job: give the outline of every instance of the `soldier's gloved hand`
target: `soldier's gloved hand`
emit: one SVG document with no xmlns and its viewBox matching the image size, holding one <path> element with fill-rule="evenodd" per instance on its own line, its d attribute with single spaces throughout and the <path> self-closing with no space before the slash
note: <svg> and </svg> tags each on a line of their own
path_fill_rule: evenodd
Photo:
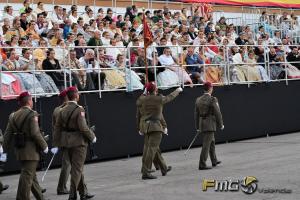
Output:
<svg viewBox="0 0 300 200">
<path fill-rule="evenodd" d="M 164 130 L 164 134 L 167 135 L 168 135 L 168 129 L 166 127 Z"/>
<path fill-rule="evenodd" d="M 92 142 L 92 143 L 96 143 L 97 139 L 96 137 L 95 137 Z"/>
<path fill-rule="evenodd" d="M 43 150 L 44 153 L 47 154 L 49 150 L 47 146 L 46 149 Z"/>
<path fill-rule="evenodd" d="M 7 154 L 6 153 L 2 153 L 0 157 L 0 161 L 2 162 L 6 162 L 7 160 Z"/>
<path fill-rule="evenodd" d="M 55 147 L 51 148 L 52 155 L 53 154 L 57 154 L 58 152 L 58 147 Z"/>
<path fill-rule="evenodd" d="M 4 152 L 3 149 L 2 145 L 0 145 L 0 154 L 2 154 Z"/>
<path fill-rule="evenodd" d="M 139 135 L 143 136 L 145 134 L 140 131 L 137 131 L 139 132 Z"/>
<path fill-rule="evenodd" d="M 180 87 L 175 90 L 181 93 L 183 90 L 181 87 Z"/>
<path fill-rule="evenodd" d="M 222 125 L 221 130 L 224 130 L 224 125 Z"/>
</svg>

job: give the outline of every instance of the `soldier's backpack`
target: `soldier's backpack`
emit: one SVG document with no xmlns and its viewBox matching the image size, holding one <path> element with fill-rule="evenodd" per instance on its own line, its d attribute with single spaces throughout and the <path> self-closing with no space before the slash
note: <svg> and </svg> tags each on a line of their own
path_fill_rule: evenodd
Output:
<svg viewBox="0 0 300 200">
<path fill-rule="evenodd" d="M 14 118 L 12 120 L 13 124 L 15 127 L 17 131 L 14 134 L 14 146 L 17 148 L 24 148 L 25 146 L 25 132 L 24 134 L 23 130 L 25 123 L 32 112 L 31 110 L 25 117 L 21 124 L 21 125 L 19 128 L 17 125 Z"/>
</svg>

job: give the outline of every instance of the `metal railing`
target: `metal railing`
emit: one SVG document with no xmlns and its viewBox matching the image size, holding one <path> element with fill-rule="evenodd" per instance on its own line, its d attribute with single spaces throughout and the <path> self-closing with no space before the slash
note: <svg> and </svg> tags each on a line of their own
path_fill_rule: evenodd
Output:
<svg viewBox="0 0 300 200">
<path fill-rule="evenodd" d="M 300 79 L 300 70 L 292 66 L 295 64 L 300 64 L 300 61 L 290 62 L 286 60 L 287 51 L 286 50 L 288 46 L 284 46 L 280 60 L 274 63 L 270 62 L 269 53 L 269 49 L 273 47 L 272 45 L 268 46 L 262 45 L 220 46 L 223 50 L 222 54 L 213 53 L 210 49 L 212 45 L 176 45 L 172 46 L 152 46 L 148 49 L 155 53 L 151 54 L 152 64 L 148 66 L 148 70 L 152 70 L 154 74 L 154 80 L 160 89 L 164 89 L 172 87 L 191 87 L 201 85 L 212 75 L 217 74 L 217 78 L 212 81 L 215 85 L 247 84 L 249 88 L 253 83 L 285 81 L 288 86 L 288 81 Z M 2 81 L 9 76 L 13 76 L 22 86 L 22 81 L 26 81 L 19 75 L 23 75 L 32 79 L 29 90 L 35 98 L 58 94 L 58 90 L 51 92 L 42 92 L 37 90 L 42 86 L 37 78 L 38 75 L 57 73 L 63 75 L 63 88 L 74 85 L 74 76 L 80 72 L 87 76 L 90 72 L 98 78 L 96 89 L 88 89 L 80 91 L 80 93 L 98 93 L 101 99 L 103 92 L 124 91 L 129 92 L 142 89 L 141 78 L 145 78 L 145 74 L 140 74 L 139 79 L 136 76 L 140 69 L 145 70 L 145 66 L 139 66 L 131 61 L 132 55 L 137 54 L 136 50 L 142 50 L 142 47 L 104 46 L 83 46 L 78 48 L 93 49 L 94 57 L 87 62 L 93 61 L 93 65 L 82 67 L 84 68 L 71 68 L 71 62 L 70 51 L 75 47 L 66 47 L 66 55 L 62 55 L 64 59 L 61 63 L 61 69 L 57 70 L 45 70 L 37 69 L 35 62 L 32 62 L 33 69 L 22 71 L 22 69 L 13 69 L 4 70 L 5 63 L 0 68 L 0 99 L 8 99 L 16 97 L 19 93 L 11 94 L 3 93 L 3 89 L 9 87 Z M 175 61 L 169 65 L 156 65 L 160 59 L 156 54 L 158 48 L 164 48 L 168 47 L 173 50 L 172 59 Z M 177 84 L 169 85 L 165 85 L 158 81 L 159 78 L 163 80 L 162 73 L 156 71 L 160 69 L 168 69 L 176 73 L 178 80 Z M 248 49 L 252 49 L 256 47 L 264 48 L 263 56 L 264 60 L 262 63 L 248 62 L 247 58 L 248 54 Z M 199 56 L 203 63 L 188 64 L 185 62 L 187 54 L 186 49 L 193 46 L 195 54 Z M 188 68 L 198 66 L 200 77 L 201 82 L 193 83 L 187 81 Z M 104 51 L 112 48 L 121 50 L 122 54 L 126 60 L 119 67 L 116 62 L 114 55 L 107 55 Z M 102 84 L 107 80 L 101 80 L 101 73 L 103 73 L 113 80 L 117 74 L 120 78 L 122 85 L 110 85 L 106 82 L 104 86 Z M 284 72 L 284 77 L 276 78 L 272 77 L 272 71 L 275 66 Z M 230 51 L 231 47 L 240 47 L 240 52 L 235 55 Z M 245 78 L 239 79 L 234 78 L 237 72 Z M 138 80 L 140 81 L 139 87 L 132 83 Z M 207 62 L 204 58 L 210 57 L 212 62 Z M 212 58 L 217 58 L 219 55 L 219 61 L 215 62 Z M 40 48 L 32 47 L 27 49 L 42 49 Z M 251 78 L 252 76 L 261 77 L 256 79 Z M 263 78 L 262 70 L 267 78 Z M 4 47 L 7 49 L 12 49 L 12 47 Z M 38 58 L 32 57 L 32 61 Z M 115 53 L 117 50 L 111 52 Z"/>
</svg>

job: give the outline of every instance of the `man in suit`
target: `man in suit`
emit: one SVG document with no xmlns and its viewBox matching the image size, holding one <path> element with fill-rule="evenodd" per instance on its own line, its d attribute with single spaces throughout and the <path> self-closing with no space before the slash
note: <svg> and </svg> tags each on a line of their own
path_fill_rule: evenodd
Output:
<svg viewBox="0 0 300 200">
<path fill-rule="evenodd" d="M 31 190 L 36 199 L 43 200 L 42 190 L 37 180 L 36 174 L 36 170 L 40 157 L 39 153 L 41 149 L 46 155 L 48 152 L 48 148 L 47 144 L 40 131 L 38 121 L 38 113 L 32 109 L 33 107 L 33 103 L 31 95 L 27 92 L 24 92 L 19 95 L 18 100 L 21 107 L 18 111 L 14 112 L 10 115 L 7 127 L 4 136 L 4 142 L 3 144 L 4 150 L 8 150 L 10 145 L 13 140 L 16 154 L 16 159 L 20 161 L 21 165 L 21 174 L 20 176 L 17 194 L 17 200 L 30 200 L 30 192 Z"/>
<path fill-rule="evenodd" d="M 3 158 L 1 157 L 4 152 L 3 151 L 2 142 L 3 144 L 3 138 L 2 131 L 0 128 L 0 157 Z M 0 194 L 4 191 L 8 189 L 9 187 L 9 185 L 3 185 L 1 181 L 0 182 Z M 0 159 L 0 161 L 6 161 L 1 159 Z"/>
<path fill-rule="evenodd" d="M 53 136 L 53 146 L 62 148 L 66 149 L 68 155 L 70 160 L 71 166 L 71 180 L 70 189 L 69 200 L 77 200 L 77 191 L 79 191 L 80 197 L 81 200 L 91 199 L 95 195 L 87 195 L 84 184 L 83 175 L 83 169 L 87 151 L 88 142 L 96 143 L 96 137 L 92 130 L 90 130 L 87 124 L 85 117 L 85 111 L 83 107 L 78 105 L 79 97 L 78 91 L 76 87 L 71 87 L 67 89 L 67 96 L 69 101 L 67 103 L 60 111 L 57 119 L 55 125 Z"/>
<path fill-rule="evenodd" d="M 163 176 L 167 175 L 167 172 L 171 170 L 171 166 L 167 167 L 161 155 L 159 150 L 159 146 L 161 141 L 162 135 L 165 131 L 162 124 L 162 114 L 163 106 L 167 103 L 175 99 L 182 90 L 182 88 L 179 88 L 167 96 L 157 95 L 157 89 L 154 83 L 151 82 L 146 84 L 147 95 L 143 95 L 139 97 L 136 103 L 138 111 L 137 112 L 137 124 L 139 133 L 145 135 L 145 145 L 143 157 L 142 170 L 142 179 L 154 179 L 158 178 L 151 174 L 151 170 L 152 164 L 155 158 L 159 166 Z"/>
<path fill-rule="evenodd" d="M 199 170 L 212 169 L 206 165 L 206 161 L 209 153 L 213 168 L 222 162 L 217 159 L 215 149 L 215 139 L 214 135 L 218 126 L 222 131 L 224 128 L 222 116 L 220 109 L 217 98 L 212 96 L 213 88 L 212 84 L 209 82 L 204 83 L 204 93 L 201 97 L 197 98 L 195 105 L 195 120 L 196 130 L 202 134 L 203 141 L 199 164 Z"/>
</svg>

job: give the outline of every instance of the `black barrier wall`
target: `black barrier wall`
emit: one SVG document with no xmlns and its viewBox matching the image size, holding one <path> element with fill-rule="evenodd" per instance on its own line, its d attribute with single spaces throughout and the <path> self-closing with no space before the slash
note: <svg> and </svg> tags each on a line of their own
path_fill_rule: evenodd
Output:
<svg viewBox="0 0 300 200">
<path fill-rule="evenodd" d="M 224 120 L 225 130 L 217 132 L 216 139 L 218 143 L 222 142 L 238 140 L 263 136 L 270 134 L 274 134 L 292 132 L 300 130 L 299 116 L 300 106 L 300 81 L 290 81 L 288 87 L 284 82 L 252 85 L 236 85 L 220 87 L 215 87 L 215 91 L 214 96 L 218 97 Z M 99 160 L 103 160 L 142 154 L 143 137 L 138 134 L 135 122 L 136 107 L 135 102 L 141 91 L 130 93 L 120 92 L 102 93 L 101 100 L 98 94 L 85 94 L 87 104 L 89 108 L 91 125 L 96 125 L 97 142 L 94 148 Z M 168 126 L 169 136 L 164 136 L 162 141 L 161 148 L 163 151 L 179 149 L 187 146 L 195 135 L 194 114 L 194 107 L 195 99 L 202 94 L 202 90 L 199 86 L 198 88 L 185 88 L 183 92 L 172 102 L 166 105 L 164 109 L 164 113 Z M 51 124 L 52 112 L 59 103 L 57 97 L 38 99 L 35 108 L 41 115 L 40 123 L 45 133 L 51 135 L 52 129 Z M 0 101 L 0 129 L 5 130 L 8 117 L 11 112 L 17 109 L 17 103 L 14 101 Z M 8 161 L 4 168 L 4 172 L 10 172 L 18 170 L 19 166 L 16 161 L 12 150 L 10 150 L 8 156 Z M 195 146 L 201 145 L 201 137 L 196 141 Z M 59 155 L 55 160 L 54 165 L 59 165 Z M 174 89 L 161 92 L 167 94 Z M 84 105 L 83 96 L 80 105 Z M 49 141 L 49 147 L 51 147 L 51 141 Z M 48 155 L 48 161 L 51 155 Z"/>
</svg>

